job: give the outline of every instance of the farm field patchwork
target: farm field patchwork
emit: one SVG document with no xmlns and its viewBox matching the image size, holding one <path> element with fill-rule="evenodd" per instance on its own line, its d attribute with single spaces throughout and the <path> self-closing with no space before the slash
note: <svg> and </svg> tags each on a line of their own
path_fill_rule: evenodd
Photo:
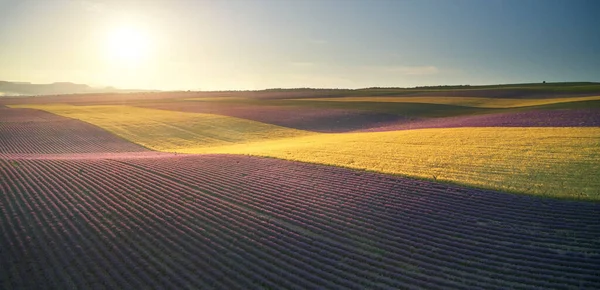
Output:
<svg viewBox="0 0 600 290">
<path fill-rule="evenodd" d="M 183 113 L 121 106 L 48 106 L 32 105 L 27 107 L 41 109 L 64 116 L 79 119 L 96 125 L 129 140 L 154 150 L 169 152 L 202 154 L 209 153 L 232 154 L 245 154 L 340 166 L 431 179 L 512 192 L 571 198 L 598 200 L 600 184 L 600 127 L 557 128 L 553 127 L 541 128 L 500 127 L 488 128 L 444 128 L 421 130 L 328 134 L 304 131 L 230 117 L 193 113 Z"/>
<path fill-rule="evenodd" d="M 346 96 L 393 95 L 399 90 L 372 89 L 351 91 L 237 92 L 151 94 L 115 96 L 63 96 L 0 100 L 0 136 L 0 288 L 217 289 L 600 289 L 600 227 L 596 221 L 600 213 L 600 100 L 588 100 L 509 108 L 466 107 L 454 104 L 301 101 L 293 98 Z M 472 90 L 456 92 L 472 98 L 482 93 L 530 102 L 534 92 Z M 203 96 L 203 100 L 189 101 L 190 96 Z"/>
<path fill-rule="evenodd" d="M 600 208 L 598 203 L 573 202 L 479 190 L 341 168 L 264 158 L 229 155 L 74 160 L 46 159 L 13 161 L 0 158 L 0 174 L 5 182 L 0 183 L 0 228 L 3 237 L 0 242 L 0 282 L 3 288 L 38 288 L 40 284 L 52 288 L 90 288 L 257 289 L 358 288 L 379 289 L 400 288 L 455 289 L 477 288 L 494 289 L 518 288 L 522 289 L 559 288 L 595 289 L 599 287 L 600 228 L 596 221 Z"/>
</svg>

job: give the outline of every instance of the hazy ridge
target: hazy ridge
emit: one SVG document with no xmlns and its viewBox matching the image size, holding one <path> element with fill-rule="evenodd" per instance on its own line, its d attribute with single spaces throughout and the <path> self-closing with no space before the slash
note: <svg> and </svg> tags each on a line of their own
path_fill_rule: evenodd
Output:
<svg viewBox="0 0 600 290">
<path fill-rule="evenodd" d="M 70 94 L 101 93 L 118 93 L 141 92 L 149 92 L 153 90 L 125 89 L 120 89 L 112 87 L 105 87 L 101 88 L 97 87 L 92 87 L 86 84 L 79 84 L 68 82 L 57 82 L 49 84 L 35 84 L 27 82 L 18 82 L 0 81 L 0 97 L 15 96 L 24 96 L 47 95 Z"/>
</svg>

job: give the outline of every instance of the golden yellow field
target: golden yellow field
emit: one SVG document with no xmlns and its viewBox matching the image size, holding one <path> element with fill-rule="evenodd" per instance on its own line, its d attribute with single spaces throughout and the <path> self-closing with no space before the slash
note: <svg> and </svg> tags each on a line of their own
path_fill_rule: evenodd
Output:
<svg viewBox="0 0 600 290">
<path fill-rule="evenodd" d="M 293 129 L 236 118 L 209 114 L 187 113 L 119 106 L 22 105 L 13 107 L 42 109 L 52 113 L 81 120 L 96 125 L 124 138 L 154 150 L 183 153 L 201 153 L 245 154 L 333 165 L 444 181 L 514 192 L 563 197 L 598 199 L 600 184 L 600 127 L 574 128 L 453 128 L 361 133 L 317 133 Z"/>
<path fill-rule="evenodd" d="M 351 97 L 329 98 L 312 98 L 298 99 L 296 100 L 313 101 L 346 102 L 381 102 L 404 103 L 416 103 L 439 104 L 484 108 L 512 108 L 543 105 L 562 103 L 581 101 L 600 100 L 600 96 L 563 98 L 526 99 L 493 98 L 479 97 L 454 97 L 450 96 L 446 97 L 432 96 L 416 96 L 414 97 Z"/>
</svg>

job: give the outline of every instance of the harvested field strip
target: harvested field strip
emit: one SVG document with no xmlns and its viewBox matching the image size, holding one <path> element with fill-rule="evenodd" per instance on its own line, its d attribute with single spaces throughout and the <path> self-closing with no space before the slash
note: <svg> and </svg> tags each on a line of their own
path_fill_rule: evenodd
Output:
<svg viewBox="0 0 600 290">
<path fill-rule="evenodd" d="M 113 152 L 141 152 L 149 150 L 141 146 L 114 135 L 102 129 L 84 122 L 59 116 L 38 110 L 0 108 L 0 154 L 55 154 L 78 153 Z"/>
<path fill-rule="evenodd" d="M 44 110 L 55 114 L 80 120 L 97 126 L 133 142 L 154 150 L 169 151 L 193 147 L 211 147 L 301 136 L 314 134 L 310 132 L 282 127 L 238 118 L 210 114 L 188 113 L 123 106 L 82 106 L 60 105 L 20 105 L 10 107 L 26 107 Z"/>
<path fill-rule="evenodd" d="M 370 97 L 347 97 L 325 98 L 314 98 L 298 99 L 296 100 L 309 101 L 342 102 L 374 102 L 397 103 L 412 103 L 435 104 L 454 105 L 459 106 L 483 108 L 513 108 L 544 105 L 595 100 L 600 100 L 600 96 L 573 97 L 563 98 L 526 99 L 493 98 L 479 97 L 430 96 L 394 97 Z"/>
<path fill-rule="evenodd" d="M 6 288 L 38 287 L 42 285 L 57 288 L 201 288 L 205 289 L 272 288 L 366 288 L 373 289 L 406 288 L 449 289 L 564 288 L 592 289 L 600 287 L 600 228 L 595 221 L 600 211 L 599 204 L 562 201 L 476 190 L 338 168 L 264 158 L 227 155 L 206 155 L 163 158 L 103 160 L 22 160 L 17 168 L 6 160 L 0 160 L 0 176 L 9 182 L 0 184 L 0 227 L 3 237 L 0 241 L 0 260 L 2 280 Z"/>
</svg>

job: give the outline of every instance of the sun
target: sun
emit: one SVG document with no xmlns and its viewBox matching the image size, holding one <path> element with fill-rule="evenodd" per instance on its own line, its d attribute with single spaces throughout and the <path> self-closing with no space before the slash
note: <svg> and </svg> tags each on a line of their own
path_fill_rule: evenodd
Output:
<svg viewBox="0 0 600 290">
<path fill-rule="evenodd" d="M 131 27 L 119 27 L 109 33 L 107 43 L 107 51 L 109 59 L 119 64 L 126 65 L 137 65 L 142 63 L 147 60 L 150 55 L 151 48 L 151 44 L 149 36 L 145 31 Z"/>
</svg>

